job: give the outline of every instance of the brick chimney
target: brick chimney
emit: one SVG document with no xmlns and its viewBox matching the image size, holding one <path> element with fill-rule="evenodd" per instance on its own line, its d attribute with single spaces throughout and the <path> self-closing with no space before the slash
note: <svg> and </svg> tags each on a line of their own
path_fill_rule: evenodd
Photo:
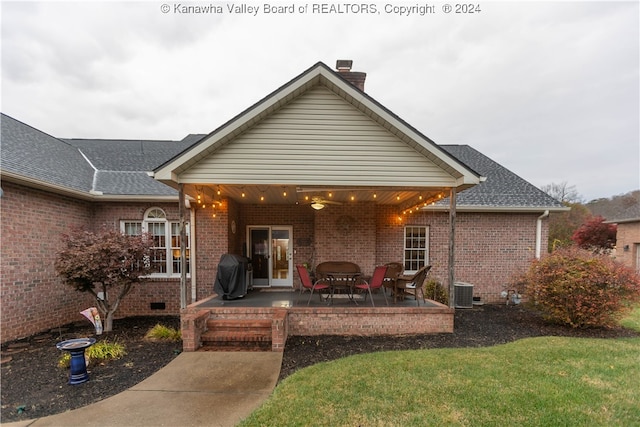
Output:
<svg viewBox="0 0 640 427">
<path fill-rule="evenodd" d="M 337 60 L 336 67 L 338 74 L 353 85 L 360 90 L 364 92 L 364 85 L 366 77 L 366 73 L 362 72 L 353 72 L 351 71 L 353 60 Z"/>
</svg>

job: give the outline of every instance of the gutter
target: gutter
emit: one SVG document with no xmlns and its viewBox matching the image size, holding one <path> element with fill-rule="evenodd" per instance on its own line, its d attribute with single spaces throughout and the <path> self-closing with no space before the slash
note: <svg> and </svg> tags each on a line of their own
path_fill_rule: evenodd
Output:
<svg viewBox="0 0 640 427">
<path fill-rule="evenodd" d="M 542 228 L 542 220 L 549 216 L 549 210 L 545 210 L 543 214 L 538 217 L 536 224 L 536 234 L 535 251 L 535 255 L 536 259 L 540 259 L 541 255 L 541 250 Z"/>
</svg>

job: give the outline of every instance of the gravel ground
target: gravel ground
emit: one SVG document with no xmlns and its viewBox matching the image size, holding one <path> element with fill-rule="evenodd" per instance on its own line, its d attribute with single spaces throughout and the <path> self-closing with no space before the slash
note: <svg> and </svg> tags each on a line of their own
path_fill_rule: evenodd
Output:
<svg viewBox="0 0 640 427">
<path fill-rule="evenodd" d="M 42 417 L 84 406 L 116 394 L 140 382 L 168 363 L 180 353 L 181 343 L 150 342 L 143 339 L 146 332 L 157 323 L 179 328 L 179 317 L 133 317 L 114 321 L 114 332 L 99 337 L 125 344 L 127 353 L 123 358 L 104 364 L 88 365 L 90 381 L 76 386 L 68 385 L 68 370 L 55 367 L 61 354 L 54 344 L 72 338 L 94 336 L 88 321 L 54 329 L 46 333 L 2 346 L 1 385 L 1 423 Z M 332 360 L 350 355 L 377 351 L 453 347 L 477 347 L 494 345 L 534 336 L 564 336 L 605 338 L 638 337 L 640 333 L 622 328 L 578 330 L 544 323 L 537 315 L 520 306 L 487 305 L 465 310 L 457 310 L 455 316 L 455 329 L 453 334 L 426 335 L 394 337 L 340 337 L 334 336 L 290 337 L 285 346 L 280 381 L 299 369 L 317 362 Z"/>
</svg>

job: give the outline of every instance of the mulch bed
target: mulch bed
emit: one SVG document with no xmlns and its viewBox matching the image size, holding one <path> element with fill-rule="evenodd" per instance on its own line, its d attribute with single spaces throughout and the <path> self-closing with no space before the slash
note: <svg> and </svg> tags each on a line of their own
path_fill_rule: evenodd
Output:
<svg viewBox="0 0 640 427">
<path fill-rule="evenodd" d="M 182 342 L 155 342 L 144 340 L 146 332 L 158 323 L 178 329 L 180 324 L 178 316 L 160 316 L 156 317 L 132 317 L 114 321 L 114 331 L 97 336 L 91 324 L 87 321 L 66 325 L 38 335 L 2 346 L 1 385 L 0 393 L 1 400 L 0 423 L 37 418 L 62 412 L 84 406 L 106 398 L 121 392 L 147 378 L 176 357 L 181 352 Z M 103 364 L 90 364 L 87 368 L 89 375 L 89 382 L 77 385 L 68 385 L 69 369 L 58 368 L 57 363 L 63 352 L 56 348 L 56 343 L 69 339 L 82 337 L 94 337 L 98 339 L 123 344 L 127 353 L 123 358 Z"/>
<path fill-rule="evenodd" d="M 66 339 L 93 336 L 93 331 L 88 321 L 54 329 L 44 334 L 2 346 L 1 385 L 1 423 L 42 417 L 84 406 L 114 395 L 140 382 L 168 363 L 180 353 L 181 343 L 150 342 L 143 339 L 147 331 L 157 323 L 175 328 L 179 328 L 179 318 L 174 316 L 134 317 L 114 321 L 114 332 L 99 337 L 125 344 L 127 354 L 122 359 L 88 367 L 90 381 L 76 386 L 67 385 L 69 370 L 55 367 L 62 352 L 56 349 L 55 344 Z M 562 336 L 600 338 L 640 337 L 640 333 L 622 328 L 604 329 L 573 329 L 544 323 L 538 315 L 520 306 L 487 305 L 465 310 L 457 310 L 455 316 L 455 329 L 453 334 L 384 337 L 343 337 L 335 336 L 289 337 L 284 352 L 280 381 L 297 370 L 320 361 L 327 361 L 355 354 L 393 350 L 492 346 L 528 337 L 543 336 Z"/>
</svg>

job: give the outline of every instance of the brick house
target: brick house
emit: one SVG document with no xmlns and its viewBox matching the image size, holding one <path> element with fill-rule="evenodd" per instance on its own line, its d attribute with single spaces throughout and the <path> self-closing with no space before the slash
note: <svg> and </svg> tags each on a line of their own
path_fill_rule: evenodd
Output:
<svg viewBox="0 0 640 427">
<path fill-rule="evenodd" d="M 640 205 L 635 204 L 613 219 L 606 221 L 606 223 L 616 224 L 617 228 L 616 237 L 616 243 L 615 258 L 622 263 L 640 274 Z"/>
<path fill-rule="evenodd" d="M 105 226 L 130 234 L 144 230 L 156 236 L 159 246 L 154 261 L 161 269 L 125 299 L 116 314 L 120 317 L 132 315 L 179 314 L 181 304 L 180 285 L 186 276 L 187 304 L 211 295 L 220 255 L 227 253 L 247 255 L 253 261 L 254 287 L 298 287 L 293 265 L 339 259 L 357 262 L 365 273 L 388 261 L 403 261 L 408 272 L 431 263 L 433 276 L 448 284 L 452 280 L 474 283 L 474 294 L 486 302 L 498 301 L 513 275 L 546 247 L 548 213 L 565 209 L 558 201 L 467 145 L 438 145 L 364 93 L 364 73 L 350 72 L 350 63 L 339 63 L 338 72 L 319 62 L 208 135 L 189 135 L 180 141 L 59 139 L 2 114 L 2 149 L 1 154 L 2 192 L 0 203 L 2 214 L 1 301 L 2 343 L 79 319 L 79 312 L 93 304 L 88 295 L 71 292 L 54 273 L 53 263 L 61 235 L 77 224 L 93 229 Z M 185 275 L 180 274 L 180 201 L 185 204 L 187 259 Z"/>
</svg>

